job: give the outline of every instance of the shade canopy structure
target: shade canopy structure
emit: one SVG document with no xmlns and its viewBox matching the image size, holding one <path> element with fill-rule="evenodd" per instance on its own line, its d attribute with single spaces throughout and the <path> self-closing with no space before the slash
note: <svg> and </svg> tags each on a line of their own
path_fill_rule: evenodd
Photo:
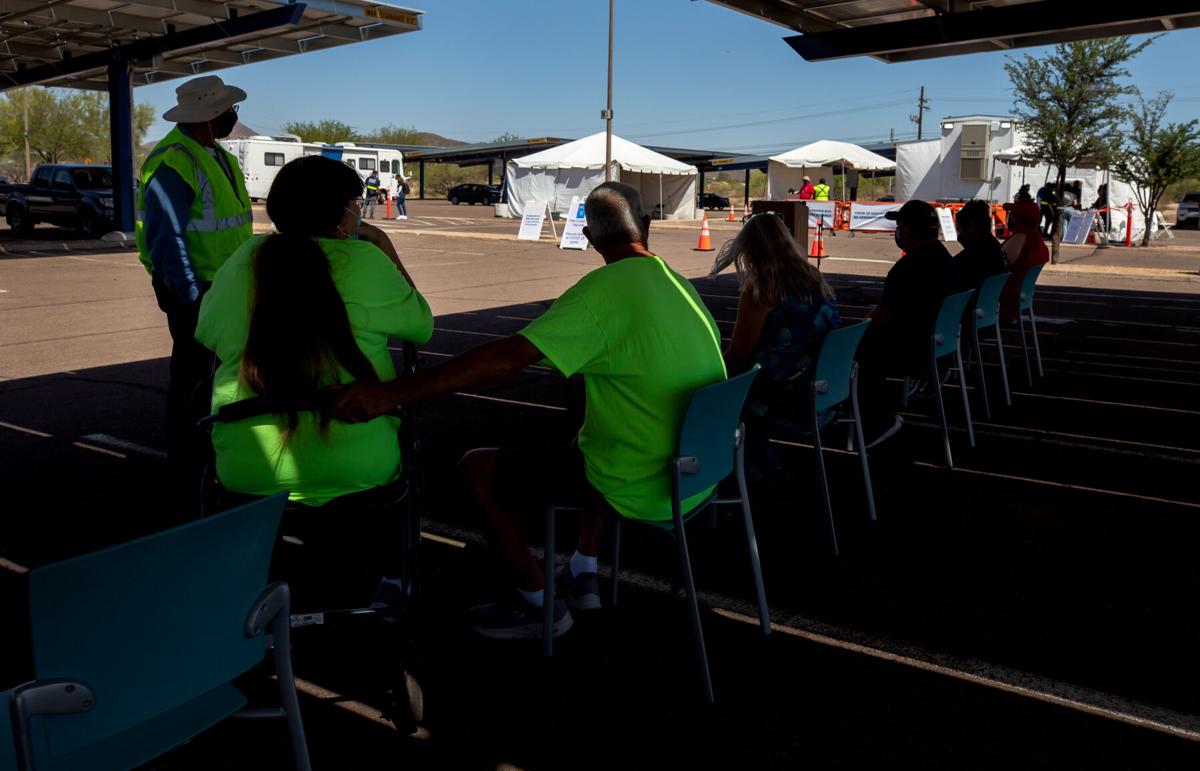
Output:
<svg viewBox="0 0 1200 771">
<path fill-rule="evenodd" d="M 1142 0 L 1136 3 L 1094 3 L 1086 5 L 1059 0 L 784 0 L 709 0 L 714 3 L 768 21 L 801 34 L 783 40 L 809 62 L 867 55 L 891 63 L 1046 45 L 1093 38 L 1150 33 L 1200 26 L 1200 6 L 1193 0 Z"/>
<path fill-rule="evenodd" d="M 585 197 L 604 180 L 606 150 L 604 131 L 581 139 L 508 161 L 505 180 L 508 198 L 506 215 L 519 218 L 529 203 L 545 202 L 555 214 L 566 214 L 573 196 Z M 696 215 L 698 169 L 694 167 L 613 135 L 612 140 L 612 178 L 639 189 L 646 212 L 665 219 L 693 219 Z"/>
<path fill-rule="evenodd" d="M 823 178 L 830 181 L 835 171 L 887 171 L 895 169 L 896 162 L 855 144 L 830 140 L 820 140 L 769 158 L 767 190 L 768 198 L 775 200 L 786 198 L 789 190 L 801 190 L 804 176 L 810 176 L 814 183 Z M 839 196 L 845 198 L 844 189 Z"/>
</svg>

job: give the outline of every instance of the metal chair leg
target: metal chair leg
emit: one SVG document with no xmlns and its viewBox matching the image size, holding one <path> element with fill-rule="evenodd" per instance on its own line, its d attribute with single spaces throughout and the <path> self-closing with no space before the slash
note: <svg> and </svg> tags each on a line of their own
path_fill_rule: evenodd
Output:
<svg viewBox="0 0 1200 771">
<path fill-rule="evenodd" d="M 748 493 L 746 486 L 743 463 L 744 459 L 744 443 L 739 441 L 737 449 L 736 466 L 735 471 L 744 522 L 744 527 L 755 587 L 760 625 L 764 635 L 771 634 L 770 619 L 758 548 L 756 539 Z M 739 426 L 739 431 L 744 435 L 744 427 Z"/>
<path fill-rule="evenodd" d="M 910 378 L 906 376 L 903 381 L 902 386 L 902 390 L 900 403 L 902 408 L 907 408 L 909 403 Z"/>
<path fill-rule="evenodd" d="M 863 479 L 866 493 L 869 517 L 871 521 L 876 521 L 876 510 L 865 440 L 864 439 L 857 395 L 857 366 L 856 364 L 851 377 L 851 403 L 853 419 L 853 434 L 856 440 L 857 448 L 863 472 Z"/>
<path fill-rule="evenodd" d="M 555 577 L 554 573 L 556 549 L 555 530 L 556 508 L 552 505 L 546 507 L 545 537 L 543 605 L 543 656 L 548 657 L 553 657 L 554 637 Z"/>
<path fill-rule="evenodd" d="M 1040 378 L 1044 377 L 1044 373 L 1037 330 L 1036 325 L 1036 321 L 1033 310 L 1031 305 L 1028 311 L 1036 359 L 1038 374 Z"/>
<path fill-rule="evenodd" d="M 613 519 L 612 528 L 612 556 L 611 560 L 612 570 L 612 575 L 610 591 L 610 605 L 613 609 L 617 606 L 618 596 L 620 562 L 621 520 L 619 515 Z"/>
<path fill-rule="evenodd" d="M 1004 392 L 1006 406 L 1011 407 L 1012 403 L 1009 382 L 1007 377 L 1006 358 L 1002 334 L 1002 329 L 998 320 L 994 327 L 996 335 L 996 343 L 998 354 Z"/>
<path fill-rule="evenodd" d="M 969 442 L 969 446 L 973 448 L 976 446 L 973 423 L 967 390 L 967 385 L 963 367 L 961 352 L 960 348 L 956 345 L 955 358 L 957 366 L 959 383 L 962 395 L 966 424 Z"/>
<path fill-rule="evenodd" d="M 991 415 L 989 397 L 987 389 L 986 376 L 979 336 L 979 331 L 976 326 L 973 330 L 972 339 L 975 357 L 978 367 L 978 379 L 985 418 L 991 419 Z"/>
<path fill-rule="evenodd" d="M 934 385 L 935 400 L 942 430 L 945 456 L 948 467 L 953 468 L 953 461 L 946 414 L 942 390 L 943 385 L 938 372 L 937 359 L 931 354 L 931 375 Z"/>
<path fill-rule="evenodd" d="M 817 416 L 814 410 L 813 419 L 813 443 L 819 477 L 822 499 L 827 519 L 827 532 L 832 553 L 835 557 L 839 555 L 839 550 L 833 513 L 832 509 L 820 432 L 817 423 Z"/>
<path fill-rule="evenodd" d="M 715 700 L 699 612 L 699 605 L 692 572 L 682 517 L 677 509 L 675 516 L 675 538 L 683 581 L 689 607 L 689 613 L 696 653 L 701 672 L 705 703 L 713 704 Z"/>
<path fill-rule="evenodd" d="M 1028 346 L 1027 344 L 1023 312 L 1019 311 L 1018 316 L 1020 338 L 1027 386 L 1031 388 L 1033 385 L 1030 364 Z"/>
</svg>

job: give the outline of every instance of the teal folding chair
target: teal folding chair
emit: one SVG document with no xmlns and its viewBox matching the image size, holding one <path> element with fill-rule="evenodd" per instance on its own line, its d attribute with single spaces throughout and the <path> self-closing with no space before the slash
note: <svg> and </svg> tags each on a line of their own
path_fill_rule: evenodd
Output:
<svg viewBox="0 0 1200 771">
<path fill-rule="evenodd" d="M 960 344 L 962 316 L 976 290 L 969 290 L 945 298 L 937 317 L 931 339 L 930 370 L 931 382 L 935 383 L 934 394 L 942 430 L 944 449 L 947 466 L 953 469 L 953 460 L 943 393 L 944 383 L 939 373 L 938 363 L 942 358 L 953 355 L 954 361 L 951 370 L 946 376 L 956 372 L 961 391 L 970 448 L 975 446 L 975 439 Z"/>
<path fill-rule="evenodd" d="M 714 697 L 684 525 L 710 506 L 740 504 L 755 587 L 760 625 L 764 635 L 771 633 L 770 621 L 743 467 L 745 430 L 739 419 L 749 388 L 760 368 L 757 364 L 750 371 L 721 382 L 698 389 L 692 396 L 681 430 L 677 453 L 670 461 L 672 516 L 670 521 L 644 521 L 618 516 L 612 522 L 613 538 L 611 604 L 616 606 L 622 519 L 648 526 L 673 535 L 690 613 L 691 630 L 702 679 L 705 703 L 712 704 Z M 543 652 L 547 657 L 553 654 L 553 618 L 555 583 L 555 521 L 557 513 L 572 507 L 549 505 L 546 511 L 546 534 L 544 600 Z M 717 498 L 716 486 L 731 474 L 736 476 L 738 496 L 726 499 Z M 682 501 L 711 489 L 707 499 L 686 513 L 682 509 Z"/>
<path fill-rule="evenodd" d="M 12 726 L 11 712 L 10 707 L 12 690 L 0 692 L 0 771 L 18 771 L 16 748 Z"/>
<path fill-rule="evenodd" d="M 1010 274 L 1003 273 L 986 278 L 980 287 L 973 311 L 974 322 L 971 326 L 973 348 L 978 368 L 978 380 L 985 417 L 990 418 L 991 414 L 980 335 L 981 331 L 990 327 L 994 329 L 997 350 L 1006 406 L 1011 406 L 1011 395 L 1007 374 L 1002 332 L 999 317 L 1000 298 Z"/>
<path fill-rule="evenodd" d="M 230 716 L 285 719 L 295 768 L 308 771 L 310 765 L 290 659 L 289 591 L 286 583 L 266 584 L 268 568 L 286 494 L 279 494 L 184 526 L 37 569 L 29 574 L 31 631 L 36 680 L 13 691 L 12 702 L 22 771 L 48 771 L 129 769 L 161 755 Z M 230 681 L 261 663 L 267 648 L 265 632 L 269 624 L 273 638 L 273 653 L 282 708 L 245 710 L 246 698 Z"/>
<path fill-rule="evenodd" d="M 850 417 L 836 418 L 835 422 L 851 425 L 851 444 L 857 447 L 863 474 L 869 517 L 874 522 L 876 513 L 868 460 L 857 396 L 857 378 L 858 366 L 855 359 L 858 347 L 870 322 L 869 320 L 832 330 L 824 336 L 814 367 L 810 401 L 812 428 L 811 434 L 820 476 L 822 497 L 827 517 L 827 527 L 833 554 L 839 553 L 820 431 L 820 416 L 849 401 L 851 408 Z"/>
<path fill-rule="evenodd" d="M 1033 307 L 1034 288 L 1044 265 L 1036 265 L 1027 272 L 1023 279 L 1019 295 L 1018 314 L 1021 342 L 1027 385 L 1032 388 L 1033 383 L 1032 379 L 1029 353 L 1025 327 L 1025 318 L 1028 317 L 1036 358 L 1038 377 L 1044 377 L 1044 373 Z"/>
</svg>

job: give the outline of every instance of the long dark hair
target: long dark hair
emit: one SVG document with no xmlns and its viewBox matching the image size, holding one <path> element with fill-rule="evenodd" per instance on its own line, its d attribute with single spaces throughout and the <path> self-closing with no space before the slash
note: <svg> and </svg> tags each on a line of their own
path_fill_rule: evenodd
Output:
<svg viewBox="0 0 1200 771">
<path fill-rule="evenodd" d="M 357 172 L 341 162 L 319 156 L 294 159 L 280 170 L 271 186 L 266 209 L 278 232 L 265 239 L 253 257 L 253 284 L 249 330 L 241 365 L 241 377 L 258 394 L 273 400 L 287 417 L 289 433 L 297 427 L 299 406 L 319 401 L 320 390 L 340 365 L 358 381 L 378 381 L 378 375 L 355 341 L 343 300 L 333 282 L 329 260 L 315 237 L 336 237 L 348 201 L 362 195 L 363 186 Z M 321 427 L 327 427 L 328 417 L 322 409 Z"/>
</svg>

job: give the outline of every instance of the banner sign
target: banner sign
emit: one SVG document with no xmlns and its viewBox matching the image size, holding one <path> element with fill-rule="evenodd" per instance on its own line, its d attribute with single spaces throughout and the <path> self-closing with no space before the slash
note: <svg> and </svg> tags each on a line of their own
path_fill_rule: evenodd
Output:
<svg viewBox="0 0 1200 771">
<path fill-rule="evenodd" d="M 899 210 L 903 203 L 867 203 L 851 202 L 850 230 L 885 231 L 890 232 L 895 230 L 895 222 L 885 219 L 884 215 L 889 211 Z"/>
<path fill-rule="evenodd" d="M 1085 244 L 1091 231 L 1097 212 L 1093 210 L 1086 211 L 1068 210 L 1069 218 L 1066 224 L 1064 235 L 1062 240 L 1066 243 L 1079 244 Z"/>
<path fill-rule="evenodd" d="M 808 209 L 808 225 L 810 229 L 817 229 L 819 221 L 823 219 L 825 229 L 829 230 L 834 228 L 835 224 L 835 201 L 821 201 L 809 200 L 805 202 Z"/>
<path fill-rule="evenodd" d="M 567 219 L 559 246 L 560 249 L 573 249 L 586 250 L 589 241 L 583 234 L 583 229 L 586 224 L 584 201 L 578 196 L 574 196 L 567 212 Z"/>
<path fill-rule="evenodd" d="M 517 240 L 539 240 L 547 211 L 548 206 L 547 202 L 530 202 L 525 207 Z"/>
<path fill-rule="evenodd" d="M 957 241 L 957 233 L 954 213 L 948 208 L 940 207 L 936 209 L 943 239 L 946 243 Z"/>
</svg>

